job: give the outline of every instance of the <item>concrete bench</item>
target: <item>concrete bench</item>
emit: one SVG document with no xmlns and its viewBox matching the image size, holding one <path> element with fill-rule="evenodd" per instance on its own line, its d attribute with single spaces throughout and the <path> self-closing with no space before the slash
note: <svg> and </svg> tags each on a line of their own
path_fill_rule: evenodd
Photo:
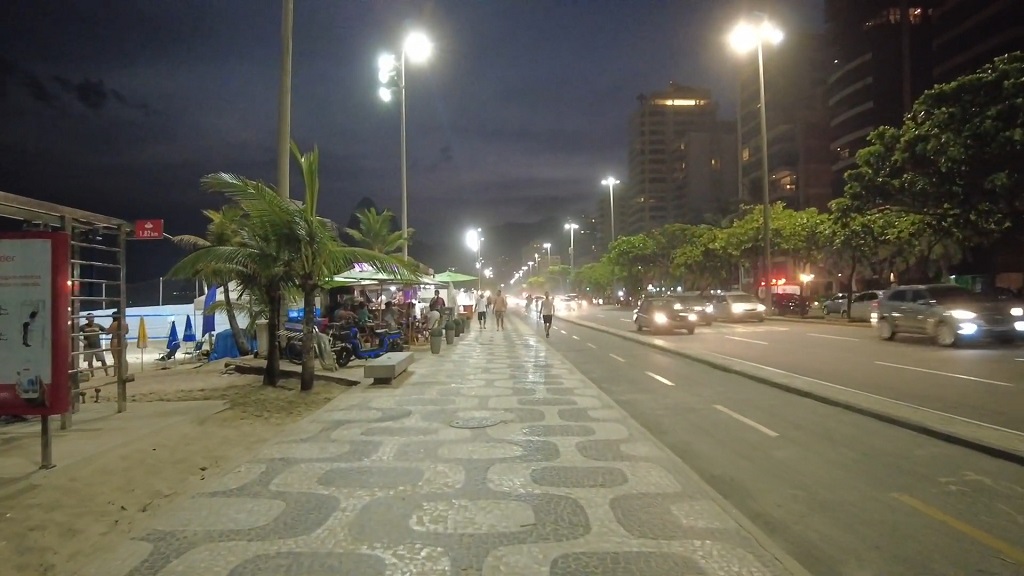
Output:
<svg viewBox="0 0 1024 576">
<path fill-rule="evenodd" d="M 368 361 L 364 367 L 364 378 L 374 378 L 374 383 L 389 383 L 407 369 L 414 361 L 414 352 L 389 352 L 378 358 Z"/>
</svg>

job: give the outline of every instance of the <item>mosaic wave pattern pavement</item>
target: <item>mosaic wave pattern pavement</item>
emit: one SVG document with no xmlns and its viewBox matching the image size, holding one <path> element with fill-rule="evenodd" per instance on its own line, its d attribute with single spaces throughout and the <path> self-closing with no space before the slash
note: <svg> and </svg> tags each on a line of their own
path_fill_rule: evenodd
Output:
<svg viewBox="0 0 1024 576">
<path fill-rule="evenodd" d="M 518 319 L 503 332 L 473 330 L 439 356 L 419 353 L 411 375 L 394 386 L 355 390 L 343 395 L 209 488 L 166 511 L 148 534 L 126 544 L 83 573 L 107 576 L 267 576 L 516 575 L 589 576 L 772 575 L 788 573 L 724 512 L 685 468 Z"/>
</svg>

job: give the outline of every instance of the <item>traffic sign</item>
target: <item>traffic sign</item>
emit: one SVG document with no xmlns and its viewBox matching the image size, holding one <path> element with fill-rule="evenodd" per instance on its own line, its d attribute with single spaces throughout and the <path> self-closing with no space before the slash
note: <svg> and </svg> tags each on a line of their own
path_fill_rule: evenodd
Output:
<svg viewBox="0 0 1024 576">
<path fill-rule="evenodd" d="M 135 228 L 134 239 L 162 239 L 164 235 L 163 228 L 164 224 L 163 220 L 137 220 L 135 223 Z"/>
</svg>

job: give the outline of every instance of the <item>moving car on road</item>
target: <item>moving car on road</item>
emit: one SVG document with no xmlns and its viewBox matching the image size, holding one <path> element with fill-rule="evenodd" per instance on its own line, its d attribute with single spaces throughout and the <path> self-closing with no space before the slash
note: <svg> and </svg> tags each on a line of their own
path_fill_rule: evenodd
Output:
<svg viewBox="0 0 1024 576">
<path fill-rule="evenodd" d="M 737 321 L 752 321 L 763 322 L 766 317 L 766 307 L 758 301 L 756 297 L 744 292 L 725 292 L 714 295 L 713 309 L 716 320 Z"/>
<path fill-rule="evenodd" d="M 951 346 L 968 339 L 989 338 L 1004 342 L 1012 342 L 1024 335 L 1024 307 L 1018 302 L 977 294 L 959 286 L 950 284 L 899 286 L 879 300 L 876 315 L 872 320 L 881 339 L 892 340 L 898 332 L 931 336 L 939 346 Z"/>
<path fill-rule="evenodd" d="M 711 326 L 715 318 L 714 311 L 713 297 L 697 292 L 686 292 L 676 296 L 683 305 L 691 309 L 698 318 L 698 322 L 706 326 Z"/>
<path fill-rule="evenodd" d="M 644 298 L 634 313 L 633 321 L 638 332 L 646 328 L 654 332 L 668 332 L 676 330 L 683 330 L 692 335 L 695 331 L 698 320 L 697 314 L 674 297 Z"/>
</svg>

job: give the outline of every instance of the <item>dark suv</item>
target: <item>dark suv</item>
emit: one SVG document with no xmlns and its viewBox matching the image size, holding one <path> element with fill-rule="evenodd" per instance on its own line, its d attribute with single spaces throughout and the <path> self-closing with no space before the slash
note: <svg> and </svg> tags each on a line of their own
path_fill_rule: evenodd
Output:
<svg viewBox="0 0 1024 576">
<path fill-rule="evenodd" d="M 877 318 L 872 318 L 880 338 L 890 341 L 898 333 L 920 334 L 930 336 L 941 346 L 952 346 L 966 339 L 975 338 L 990 338 L 1005 342 L 1013 342 L 1024 334 L 1024 308 L 1021 303 L 975 293 L 956 285 L 948 284 L 901 286 L 894 289 L 879 300 Z"/>
<path fill-rule="evenodd" d="M 654 332 L 668 332 L 676 330 L 683 330 L 692 335 L 699 320 L 694 308 L 687 306 L 674 297 L 656 297 L 652 298 L 644 298 L 634 313 L 634 321 L 637 331 L 641 331 L 646 328 Z"/>
</svg>

